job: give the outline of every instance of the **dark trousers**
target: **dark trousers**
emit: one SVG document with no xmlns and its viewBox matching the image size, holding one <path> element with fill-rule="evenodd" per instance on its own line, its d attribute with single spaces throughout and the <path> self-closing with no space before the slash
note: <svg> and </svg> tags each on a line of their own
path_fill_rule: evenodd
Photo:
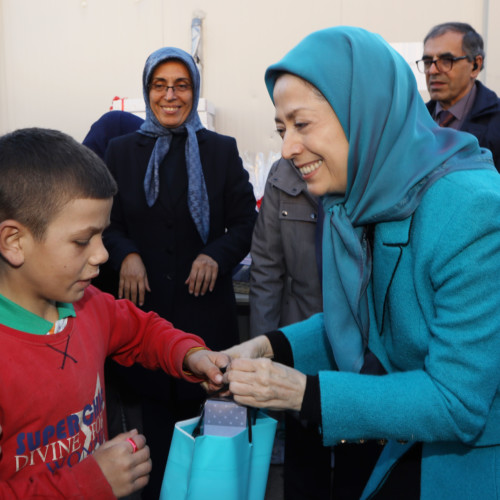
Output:
<svg viewBox="0 0 500 500">
<path fill-rule="evenodd" d="M 323 446 L 320 436 L 316 429 L 306 427 L 292 415 L 285 414 L 285 448 L 284 471 L 284 500 L 331 500 L 331 478 L 332 474 L 331 459 L 331 448 Z"/>
<path fill-rule="evenodd" d="M 359 500 L 383 447 L 375 441 L 368 441 L 363 444 L 342 444 L 335 447 L 335 460 L 333 490 L 333 500 Z M 418 442 L 403 455 L 380 488 L 371 498 L 375 500 L 418 500 L 420 496 L 420 469 L 422 446 Z"/>
</svg>

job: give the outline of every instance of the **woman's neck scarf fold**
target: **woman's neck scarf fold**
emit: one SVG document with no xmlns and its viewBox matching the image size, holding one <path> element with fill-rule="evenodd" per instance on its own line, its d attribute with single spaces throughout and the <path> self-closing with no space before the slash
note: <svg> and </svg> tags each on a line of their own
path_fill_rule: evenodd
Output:
<svg viewBox="0 0 500 500">
<path fill-rule="evenodd" d="M 322 199 L 325 215 L 323 238 L 323 294 L 325 327 L 339 370 L 357 372 L 361 369 L 368 340 L 369 322 L 367 289 L 371 278 L 372 266 L 371 249 L 366 237 L 367 226 L 381 222 L 404 220 L 416 210 L 424 194 L 435 181 L 453 171 L 480 168 L 494 168 L 489 152 L 480 148 L 475 137 L 469 134 L 441 128 L 435 124 L 418 92 L 415 79 L 410 68 L 403 58 L 378 35 L 354 27 L 334 27 L 313 33 L 304 39 L 280 61 L 267 69 L 265 79 L 271 98 L 276 80 L 283 72 L 294 74 L 308 81 L 321 91 L 336 113 L 349 142 L 347 190 L 343 195 L 325 195 Z"/>
<path fill-rule="evenodd" d="M 185 154 L 188 178 L 188 202 L 189 210 L 201 238 L 204 243 L 208 241 L 209 227 L 209 201 L 201 163 L 196 132 L 203 128 L 197 112 L 200 89 L 200 75 L 193 58 L 183 50 L 172 47 L 166 47 L 156 51 L 149 56 L 146 62 L 143 73 L 143 94 L 146 106 L 146 119 L 138 132 L 157 139 L 147 167 L 144 182 L 144 187 L 147 204 L 151 207 L 157 200 L 160 188 L 159 177 L 159 169 L 162 162 L 168 153 L 173 134 L 187 132 Z M 191 76 L 193 88 L 193 97 L 192 108 L 185 122 L 177 128 L 167 128 L 161 125 L 151 109 L 149 99 L 149 90 L 148 85 L 154 70 L 158 65 L 170 60 L 178 60 L 185 64 Z"/>
</svg>

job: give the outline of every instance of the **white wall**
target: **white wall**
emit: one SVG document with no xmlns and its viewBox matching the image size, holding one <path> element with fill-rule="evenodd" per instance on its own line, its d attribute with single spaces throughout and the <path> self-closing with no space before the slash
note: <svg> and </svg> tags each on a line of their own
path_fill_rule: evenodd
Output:
<svg viewBox="0 0 500 500">
<path fill-rule="evenodd" d="M 414 2 L 403 0 L 258 0 L 67 0 L 0 0 L 0 133 L 26 126 L 38 126 L 58 128 L 82 140 L 92 122 L 108 109 L 114 96 L 141 97 L 141 74 L 147 55 L 161 46 L 172 45 L 191 51 L 191 19 L 195 11 L 203 11 L 204 96 L 216 105 L 216 130 L 237 138 L 241 153 L 279 151 L 279 141 L 274 131 L 274 112 L 263 82 L 264 70 L 311 31 L 338 24 L 356 25 L 378 32 L 390 42 L 420 42 L 431 26 L 444 21 L 467 21 L 485 36 L 487 47 L 486 69 L 481 79 L 500 94 L 500 34 L 494 21 L 500 19 L 500 0 L 473 2 L 469 0 L 421 0 Z"/>
</svg>

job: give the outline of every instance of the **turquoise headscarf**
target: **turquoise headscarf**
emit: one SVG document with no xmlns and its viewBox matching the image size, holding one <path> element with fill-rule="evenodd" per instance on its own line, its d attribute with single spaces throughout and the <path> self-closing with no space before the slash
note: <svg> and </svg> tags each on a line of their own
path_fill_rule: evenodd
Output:
<svg viewBox="0 0 500 500">
<path fill-rule="evenodd" d="M 191 55 L 180 49 L 173 47 L 166 47 L 157 50 L 148 57 L 143 72 L 143 95 L 146 107 L 146 119 L 138 132 L 157 139 L 145 174 L 144 185 L 146 200 L 150 208 L 156 201 L 159 194 L 159 167 L 169 150 L 173 134 L 187 132 L 187 138 L 185 150 L 186 163 L 188 176 L 188 204 L 191 215 L 203 242 L 207 242 L 209 231 L 209 201 L 200 158 L 196 132 L 203 127 L 197 112 L 200 90 L 200 77 L 198 69 Z M 190 74 L 193 87 L 193 98 L 191 111 L 182 125 L 175 128 L 167 128 L 161 125 L 151 108 L 149 100 L 149 85 L 153 72 L 157 66 L 171 60 L 179 60 L 186 66 Z"/>
<path fill-rule="evenodd" d="M 453 171 L 465 169 L 494 168 L 489 151 L 481 150 L 475 137 L 468 134 L 438 127 L 432 119 L 418 91 L 413 73 L 403 58 L 378 35 L 353 27 L 335 27 L 312 33 L 266 71 L 265 81 L 272 99 L 276 79 L 284 72 L 299 76 L 319 89 L 335 111 L 349 142 L 347 189 L 345 195 L 327 195 L 322 198 L 325 215 L 323 238 L 323 292 L 325 326 L 339 370 L 358 372 L 362 368 L 368 337 L 369 321 L 367 291 L 372 269 L 371 250 L 366 237 L 366 225 L 405 219 L 416 210 L 425 191 L 439 178 Z"/>
</svg>

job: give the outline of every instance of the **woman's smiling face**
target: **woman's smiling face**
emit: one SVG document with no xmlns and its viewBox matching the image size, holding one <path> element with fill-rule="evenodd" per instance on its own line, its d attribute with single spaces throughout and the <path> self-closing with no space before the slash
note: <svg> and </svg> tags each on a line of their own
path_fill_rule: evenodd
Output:
<svg viewBox="0 0 500 500">
<path fill-rule="evenodd" d="M 161 125 L 167 128 L 176 128 L 183 124 L 189 115 L 193 105 L 193 92 L 192 88 L 182 92 L 177 92 L 172 88 L 160 91 L 154 90 L 154 84 L 162 84 L 171 87 L 175 85 L 182 84 L 192 85 L 191 77 L 187 68 L 181 61 L 169 61 L 159 64 L 155 69 L 150 80 L 149 100 L 151 109 Z"/>
<path fill-rule="evenodd" d="M 347 170 L 349 145 L 344 131 L 334 111 L 326 99 L 308 83 L 299 77 L 289 74 L 284 74 L 276 80 L 273 95 L 276 111 L 275 119 L 278 132 L 282 138 L 282 156 L 293 161 L 307 184 L 308 189 L 313 195 L 320 196 L 328 193 L 337 194 L 344 194 L 347 186 Z"/>
</svg>

